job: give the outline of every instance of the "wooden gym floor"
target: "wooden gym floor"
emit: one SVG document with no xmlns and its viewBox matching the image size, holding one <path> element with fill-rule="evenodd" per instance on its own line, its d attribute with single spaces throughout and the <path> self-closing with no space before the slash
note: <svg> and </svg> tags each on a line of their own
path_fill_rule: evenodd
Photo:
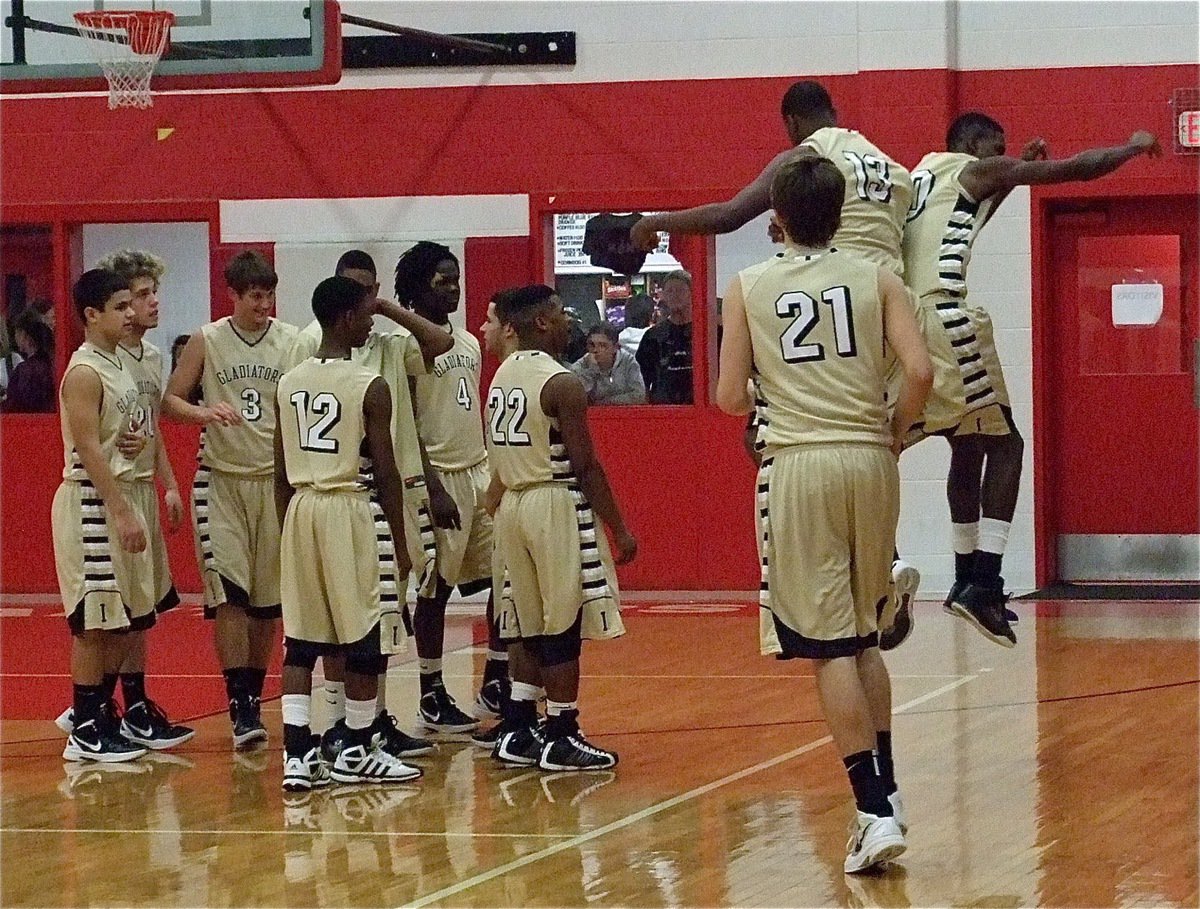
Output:
<svg viewBox="0 0 1200 909">
<path fill-rule="evenodd" d="M 4 714 L 0 727 L 0 904 L 6 907 L 111 906 L 201 907 L 584 906 L 1196 906 L 1198 901 L 1198 603 L 1019 603 L 1018 648 L 1004 651 L 931 603 L 919 603 L 914 637 L 887 659 L 893 674 L 896 766 L 912 824 L 908 853 L 885 874 L 853 878 L 840 872 L 853 800 L 819 712 L 810 668 L 758 657 L 753 607 L 656 604 L 630 610 L 626 638 L 584 648 L 583 721 L 587 734 L 622 755 L 615 773 L 556 775 L 501 767 L 465 739 L 445 739 L 414 786 L 324 791 L 286 809 L 282 797 L 278 700 L 263 705 L 271 740 L 267 750 L 238 756 L 228 746 L 228 721 L 220 713 L 197 720 L 198 737 L 173 754 L 111 770 L 61 761 L 62 738 L 49 721 L 70 694 L 61 653 L 66 635 L 51 606 L 2 611 Z M 193 615 L 182 615 L 169 627 L 188 641 L 189 667 L 152 665 L 150 683 L 174 714 L 197 713 L 189 692 L 203 692 L 208 711 L 221 695 L 204 627 Z M 470 643 L 480 619 L 453 615 L 446 674 L 451 691 L 467 701 L 484 654 Z M 415 713 L 416 670 L 410 661 L 392 668 L 388 700 L 407 729 Z"/>
</svg>

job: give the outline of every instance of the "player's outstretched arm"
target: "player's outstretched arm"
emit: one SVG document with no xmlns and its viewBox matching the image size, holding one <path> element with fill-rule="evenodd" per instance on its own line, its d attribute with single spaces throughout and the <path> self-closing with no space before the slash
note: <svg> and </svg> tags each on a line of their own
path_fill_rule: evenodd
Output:
<svg viewBox="0 0 1200 909">
<path fill-rule="evenodd" d="M 275 402 L 275 427 L 273 440 L 274 454 L 274 494 L 277 519 L 282 530 L 288 506 L 294 494 L 294 489 L 288 480 L 286 468 L 285 451 L 282 439 L 278 395 Z"/>
<path fill-rule="evenodd" d="M 932 362 L 918 325 L 914 309 L 907 290 L 900 279 L 887 269 L 880 268 L 878 280 L 883 309 L 885 338 L 898 359 L 904 378 L 893 414 L 891 428 L 894 454 L 899 456 L 905 436 L 909 429 L 920 417 L 932 386 L 934 376 Z"/>
<path fill-rule="evenodd" d="M 1042 185 L 1093 180 L 1113 172 L 1130 160 L 1143 154 L 1153 158 L 1161 155 L 1161 148 L 1156 137 L 1147 131 L 1137 131 L 1122 145 L 1087 150 L 1070 158 L 1055 160 L 1029 160 L 1000 156 L 976 160 L 964 167 L 959 179 L 964 189 L 978 202 L 1021 185 Z"/>
<path fill-rule="evenodd" d="M 412 568 L 405 537 L 403 503 L 403 482 L 396 465 L 391 433 L 392 402 L 390 390 L 382 377 L 377 377 L 369 384 L 363 403 L 365 433 L 380 505 L 388 522 L 394 545 L 397 577 L 406 577 Z"/>
<path fill-rule="evenodd" d="M 736 277 L 727 290 L 722 302 L 722 323 L 723 327 L 716 398 L 717 405 L 724 412 L 733 415 L 746 415 L 754 410 L 754 402 L 749 390 L 753 357 L 750 334 L 740 280 Z"/>
<path fill-rule="evenodd" d="M 736 230 L 770 209 L 770 185 L 776 173 L 783 163 L 797 153 L 793 148 L 776 156 L 752 182 L 727 201 L 703 205 L 679 211 L 649 215 L 634 224 L 631 233 L 633 245 L 648 253 L 658 246 L 658 231 L 666 231 L 673 234 L 702 235 L 725 234 Z"/>
<path fill-rule="evenodd" d="M 616 549 L 616 562 L 621 565 L 633 559 L 637 551 L 637 542 L 626 526 L 611 490 L 604 469 L 595 453 L 587 423 L 587 396 L 582 383 L 574 374 L 566 373 L 554 376 L 546 382 L 541 394 L 541 405 L 546 414 L 557 419 L 566 450 L 581 489 L 594 511 L 612 532 Z"/>
<path fill-rule="evenodd" d="M 205 425 L 212 423 L 228 426 L 237 425 L 242 422 L 241 416 L 227 402 L 220 402 L 213 406 L 192 405 L 188 400 L 200 383 L 203 372 L 205 353 L 203 332 L 197 331 L 190 337 L 168 382 L 162 404 L 162 413 L 173 421 Z"/>
<path fill-rule="evenodd" d="M 103 393 L 102 383 L 97 373 L 89 367 L 78 366 L 68 371 L 62 383 L 62 404 L 70 430 L 76 454 L 114 523 L 121 547 L 128 552 L 141 552 L 147 547 L 146 532 L 142 522 L 122 492 L 119 484 L 110 469 L 108 459 L 101 448 L 99 433 L 99 416 Z"/>
<path fill-rule="evenodd" d="M 410 332 L 416 339 L 428 370 L 436 357 L 449 351 L 454 343 L 452 336 L 441 327 L 414 312 L 390 300 L 376 299 L 376 312 L 396 323 Z"/>
</svg>

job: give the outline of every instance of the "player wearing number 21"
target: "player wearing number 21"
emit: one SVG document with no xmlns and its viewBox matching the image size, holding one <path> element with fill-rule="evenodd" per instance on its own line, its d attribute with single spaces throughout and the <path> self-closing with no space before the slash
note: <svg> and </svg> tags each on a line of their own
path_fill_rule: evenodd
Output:
<svg viewBox="0 0 1200 909">
<path fill-rule="evenodd" d="M 246 251 L 232 258 L 224 271 L 234 315 L 203 326 L 190 338 L 170 379 L 163 402 L 163 413 L 170 419 L 203 425 L 200 462 L 192 490 L 192 509 L 200 571 L 204 585 L 206 618 L 215 620 L 216 649 L 226 682 L 235 749 L 267 740 L 259 709 L 263 683 L 276 638 L 281 613 L 279 588 L 280 532 L 274 505 L 274 396 L 298 329 L 272 318 L 278 279 L 273 267 L 258 253 Z M 199 385 L 204 404 L 192 405 L 188 400 Z"/>
<path fill-rule="evenodd" d="M 827 159 L 804 156 L 782 165 L 771 183 L 774 220 L 785 236 L 785 252 L 739 273 L 726 292 L 717 403 L 727 413 L 745 415 L 756 406 L 747 386 L 753 375 L 765 406 L 759 440 L 765 444 L 759 476 L 763 577 L 761 605 L 771 613 L 781 658 L 812 660 L 823 711 L 850 778 L 859 812 L 844 870 L 859 872 L 903 853 L 905 821 L 891 762 L 890 681 L 878 648 L 877 604 L 887 596 L 899 507 L 898 456 L 905 432 L 920 415 L 932 381 L 933 369 L 903 283 L 889 269 L 832 246 L 839 222 L 846 181 L 837 165 Z M 889 424 L 886 399 L 885 340 L 905 374 Z"/>
</svg>

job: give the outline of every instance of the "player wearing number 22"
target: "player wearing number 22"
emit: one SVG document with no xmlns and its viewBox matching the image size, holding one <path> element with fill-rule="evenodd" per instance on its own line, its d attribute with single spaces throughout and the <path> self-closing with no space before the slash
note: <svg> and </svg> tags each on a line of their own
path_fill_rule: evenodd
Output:
<svg viewBox="0 0 1200 909">
<path fill-rule="evenodd" d="M 244 252 L 232 258 L 224 271 L 234 315 L 204 326 L 191 337 L 169 382 L 162 409 L 169 418 L 204 426 L 199 467 L 193 484 L 192 507 L 198 559 L 205 592 L 205 617 L 215 620 L 216 651 L 225 677 L 235 749 L 267 740 L 259 708 L 265 674 L 279 630 L 279 525 L 275 515 L 273 480 L 275 413 L 272 403 L 298 329 L 272 318 L 278 277 L 269 263 L 257 252 Z M 195 406 L 187 401 L 199 385 L 203 403 Z"/>
</svg>

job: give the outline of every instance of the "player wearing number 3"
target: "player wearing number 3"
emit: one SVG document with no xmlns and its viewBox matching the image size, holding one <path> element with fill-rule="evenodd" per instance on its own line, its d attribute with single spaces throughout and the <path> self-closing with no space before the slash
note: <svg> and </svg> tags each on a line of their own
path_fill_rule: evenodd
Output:
<svg viewBox="0 0 1200 909">
<path fill-rule="evenodd" d="M 280 528 L 275 513 L 273 480 L 275 415 L 273 401 L 298 329 L 272 318 L 278 279 L 273 267 L 258 253 L 246 251 L 232 258 L 224 271 L 234 315 L 206 325 L 190 338 L 170 379 L 163 403 L 163 412 L 169 419 L 203 425 L 199 468 L 193 485 L 192 508 L 200 570 L 204 585 L 206 617 L 215 620 L 216 647 L 229 698 L 234 747 L 241 749 L 268 737 L 258 709 L 265 675 L 279 631 Z M 202 393 L 202 405 L 187 403 L 198 385 Z"/>
</svg>

